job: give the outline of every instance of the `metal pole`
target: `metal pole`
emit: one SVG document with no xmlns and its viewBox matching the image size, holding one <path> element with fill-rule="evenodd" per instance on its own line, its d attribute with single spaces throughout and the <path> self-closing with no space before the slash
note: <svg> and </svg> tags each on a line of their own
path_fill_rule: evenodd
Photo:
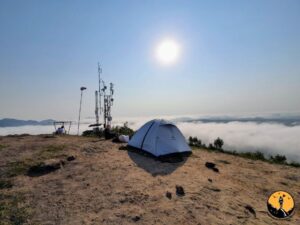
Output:
<svg viewBox="0 0 300 225">
<path fill-rule="evenodd" d="M 81 90 L 80 104 L 79 111 L 78 125 L 78 130 L 77 134 L 79 137 L 79 133 L 80 121 L 81 109 L 82 101 L 82 95 L 83 91 Z"/>
<path fill-rule="evenodd" d="M 80 103 L 79 111 L 78 126 L 78 130 L 77 134 L 79 137 L 79 133 L 80 121 L 81 110 L 82 100 L 82 96 L 83 92 L 86 88 L 87 87 L 82 87 L 80 88 L 81 92 Z"/>
<path fill-rule="evenodd" d="M 103 116 L 104 128 L 106 128 L 106 96 L 104 93 L 103 97 L 104 95 L 104 102 L 103 100 L 104 104 L 103 102 L 104 106 L 104 111 Z"/>
<path fill-rule="evenodd" d="M 69 124 L 68 135 L 70 132 L 70 128 L 72 124 L 71 120 Z"/>
</svg>

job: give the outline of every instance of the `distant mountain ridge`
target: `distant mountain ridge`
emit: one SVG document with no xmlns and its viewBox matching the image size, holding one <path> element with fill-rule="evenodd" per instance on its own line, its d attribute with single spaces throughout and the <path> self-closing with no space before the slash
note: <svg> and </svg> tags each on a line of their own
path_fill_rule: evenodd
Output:
<svg viewBox="0 0 300 225">
<path fill-rule="evenodd" d="M 38 121 L 34 120 L 24 120 L 8 118 L 3 118 L 5 119 L 0 119 L 0 127 L 14 127 L 18 126 L 35 125 L 52 125 L 55 120 L 50 119 Z"/>
<path fill-rule="evenodd" d="M 291 117 L 276 117 L 272 118 L 256 117 L 235 118 L 234 117 L 222 118 L 209 118 L 189 119 L 185 119 L 184 122 L 193 122 L 212 123 L 221 123 L 240 122 L 252 122 L 260 124 L 261 123 L 275 123 L 282 124 L 288 126 L 296 126 L 300 125 L 300 116 L 295 116 Z"/>
</svg>

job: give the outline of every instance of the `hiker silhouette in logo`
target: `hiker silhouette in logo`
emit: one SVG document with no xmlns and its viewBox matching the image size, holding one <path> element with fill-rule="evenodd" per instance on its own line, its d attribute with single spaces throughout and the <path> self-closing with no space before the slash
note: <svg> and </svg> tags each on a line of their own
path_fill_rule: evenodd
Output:
<svg viewBox="0 0 300 225">
<path fill-rule="evenodd" d="M 268 210 L 271 216 L 281 219 L 287 218 L 287 217 L 291 216 L 294 210 L 294 205 L 295 205 L 294 201 L 292 197 L 289 193 L 282 191 L 276 191 L 278 192 L 274 192 L 269 198 L 267 204 Z"/>
<path fill-rule="evenodd" d="M 287 214 L 283 208 L 282 208 L 284 200 L 281 195 L 279 198 L 280 209 L 279 207 L 279 214 L 278 212 L 279 216 L 279 217 L 283 218 L 287 216 Z"/>
</svg>

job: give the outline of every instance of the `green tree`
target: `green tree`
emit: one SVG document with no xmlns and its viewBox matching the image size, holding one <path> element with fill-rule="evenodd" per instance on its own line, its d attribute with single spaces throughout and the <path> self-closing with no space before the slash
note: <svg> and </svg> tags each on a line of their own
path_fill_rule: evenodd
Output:
<svg viewBox="0 0 300 225">
<path fill-rule="evenodd" d="M 285 164 L 286 162 L 286 157 L 284 155 L 280 155 L 278 154 L 274 156 L 275 157 L 271 156 L 270 159 L 270 160 L 274 162 L 274 163 L 281 164 Z"/>
<path fill-rule="evenodd" d="M 224 141 L 222 139 L 218 137 L 214 142 L 214 147 L 218 149 L 222 149 L 223 144 L 224 146 Z"/>
<path fill-rule="evenodd" d="M 192 146 L 194 145 L 193 141 L 193 137 L 191 135 L 189 138 L 189 145 Z"/>
</svg>

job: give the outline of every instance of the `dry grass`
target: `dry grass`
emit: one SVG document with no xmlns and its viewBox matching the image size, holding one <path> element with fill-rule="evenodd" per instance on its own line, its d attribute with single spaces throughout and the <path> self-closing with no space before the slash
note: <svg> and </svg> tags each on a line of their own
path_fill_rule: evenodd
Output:
<svg viewBox="0 0 300 225">
<path fill-rule="evenodd" d="M 300 170 L 289 166 L 272 164 L 263 161 L 247 159 L 228 154 L 206 151 L 194 151 L 192 155 L 180 162 L 173 163 L 163 162 L 128 150 L 123 145 L 97 139 L 71 136 L 63 136 L 55 138 L 46 138 L 42 136 L 14 136 L 1 138 L 1 145 L 9 146 L 0 150 L 0 224 L 128 224 L 170 224 L 174 225 L 191 224 L 300 224 L 300 212 L 298 207 L 292 219 L 285 221 L 277 221 L 269 217 L 266 210 L 266 200 L 271 192 L 282 189 L 291 193 L 297 202 L 300 198 Z M 32 166 L 47 165 L 56 165 L 60 163 L 56 170 L 34 176 L 28 176 L 28 171 Z M 204 165 L 208 162 L 214 163 L 219 172 L 209 169 Z M 183 186 L 185 195 L 176 195 L 176 186 Z M 74 156 L 72 161 L 67 161 L 67 156 Z"/>
</svg>

